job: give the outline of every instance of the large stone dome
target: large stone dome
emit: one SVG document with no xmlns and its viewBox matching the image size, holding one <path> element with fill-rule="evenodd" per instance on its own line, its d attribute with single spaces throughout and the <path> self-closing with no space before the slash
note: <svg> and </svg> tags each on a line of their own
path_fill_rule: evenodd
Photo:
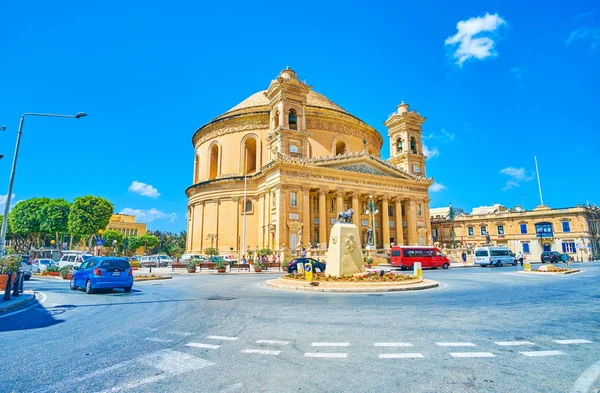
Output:
<svg viewBox="0 0 600 393">
<path fill-rule="evenodd" d="M 267 110 L 269 102 L 266 96 L 267 90 L 263 90 L 253 94 L 223 114 L 215 118 L 215 120 L 238 114 L 238 113 L 246 111 L 251 108 L 258 110 Z M 307 95 L 307 107 L 316 107 L 330 109 L 350 115 L 348 112 L 320 93 L 310 90 Z"/>
</svg>

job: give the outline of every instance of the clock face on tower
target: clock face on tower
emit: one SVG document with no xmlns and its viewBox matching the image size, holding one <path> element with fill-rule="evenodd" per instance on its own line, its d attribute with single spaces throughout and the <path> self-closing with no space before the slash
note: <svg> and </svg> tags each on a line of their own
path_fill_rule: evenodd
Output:
<svg viewBox="0 0 600 393">
<path fill-rule="evenodd" d="M 420 171 L 420 169 L 418 165 L 413 165 L 413 172 L 415 173 L 419 173 Z"/>
</svg>

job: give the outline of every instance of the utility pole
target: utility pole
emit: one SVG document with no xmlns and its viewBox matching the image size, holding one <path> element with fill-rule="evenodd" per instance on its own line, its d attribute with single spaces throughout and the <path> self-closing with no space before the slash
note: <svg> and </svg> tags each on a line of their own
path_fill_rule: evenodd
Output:
<svg viewBox="0 0 600 393">
<path fill-rule="evenodd" d="M 537 157 L 534 155 L 535 164 L 536 168 L 536 172 L 538 183 L 539 192 L 540 196 L 540 204 L 544 206 L 542 194 L 541 183 L 540 179 L 538 166 Z"/>
</svg>

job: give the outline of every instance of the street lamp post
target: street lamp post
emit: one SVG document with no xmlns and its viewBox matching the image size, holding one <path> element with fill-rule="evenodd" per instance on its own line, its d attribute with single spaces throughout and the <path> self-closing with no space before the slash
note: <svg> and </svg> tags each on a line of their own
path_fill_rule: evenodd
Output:
<svg viewBox="0 0 600 393">
<path fill-rule="evenodd" d="M 455 247 L 455 240 L 454 221 L 455 215 L 454 210 L 451 203 L 450 202 L 449 209 L 449 216 L 451 223 L 451 227 L 452 245 L 453 250 Z"/>
<path fill-rule="evenodd" d="M 113 256 L 117 257 L 116 256 L 116 251 L 117 241 L 115 238 L 112 242 L 113 246 Z"/>
<path fill-rule="evenodd" d="M 368 207 L 368 211 L 371 216 L 372 227 L 373 235 L 373 245 L 375 249 L 377 249 L 376 236 L 375 220 L 375 216 L 380 211 L 376 210 L 376 206 L 373 200 L 373 196 L 369 195 L 370 201 L 369 199 Z"/>
<path fill-rule="evenodd" d="M 208 234 L 206 238 L 206 239 L 211 241 L 211 248 L 213 248 L 214 241 L 219 239 L 217 234 Z"/>
<path fill-rule="evenodd" d="M 73 118 L 79 118 L 87 116 L 85 112 L 80 112 L 75 115 L 50 114 L 38 113 L 24 113 L 21 117 L 17 137 L 11 173 L 9 183 L 8 191 L 6 199 L 2 228 L 0 234 L 0 255 L 3 255 L 4 251 L 7 227 L 8 213 L 9 213 L 12 193 L 18 156 L 19 149 L 23 126 L 24 120 L 26 116 L 50 117 Z"/>
</svg>

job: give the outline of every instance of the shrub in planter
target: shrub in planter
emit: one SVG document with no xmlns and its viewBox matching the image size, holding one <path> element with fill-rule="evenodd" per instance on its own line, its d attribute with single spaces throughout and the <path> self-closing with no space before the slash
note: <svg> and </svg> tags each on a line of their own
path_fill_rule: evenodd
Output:
<svg viewBox="0 0 600 393">
<path fill-rule="evenodd" d="M 257 260 L 253 263 L 253 267 L 255 272 L 259 272 L 263 270 L 264 269 L 264 265 L 261 260 Z"/>
<path fill-rule="evenodd" d="M 51 266 L 46 269 L 47 275 L 52 276 L 59 276 L 60 274 L 58 266 Z"/>
<path fill-rule="evenodd" d="M 72 273 L 72 266 L 68 265 L 64 266 L 60 269 L 60 276 L 64 279 L 68 279 L 72 278 L 70 276 Z"/>
<path fill-rule="evenodd" d="M 373 258 L 371 257 L 364 257 L 364 260 L 366 267 L 370 268 L 372 263 L 373 263 Z"/>
<path fill-rule="evenodd" d="M 197 263 L 195 261 L 191 261 L 187 266 L 187 269 L 189 273 L 195 273 L 196 271 Z"/>
<path fill-rule="evenodd" d="M 215 263 L 215 267 L 219 273 L 223 273 L 226 271 L 227 263 L 225 260 L 221 259 Z"/>
<path fill-rule="evenodd" d="M 141 266 L 140 262 L 136 261 L 130 261 L 130 265 L 133 270 L 136 270 L 140 268 Z"/>
</svg>

